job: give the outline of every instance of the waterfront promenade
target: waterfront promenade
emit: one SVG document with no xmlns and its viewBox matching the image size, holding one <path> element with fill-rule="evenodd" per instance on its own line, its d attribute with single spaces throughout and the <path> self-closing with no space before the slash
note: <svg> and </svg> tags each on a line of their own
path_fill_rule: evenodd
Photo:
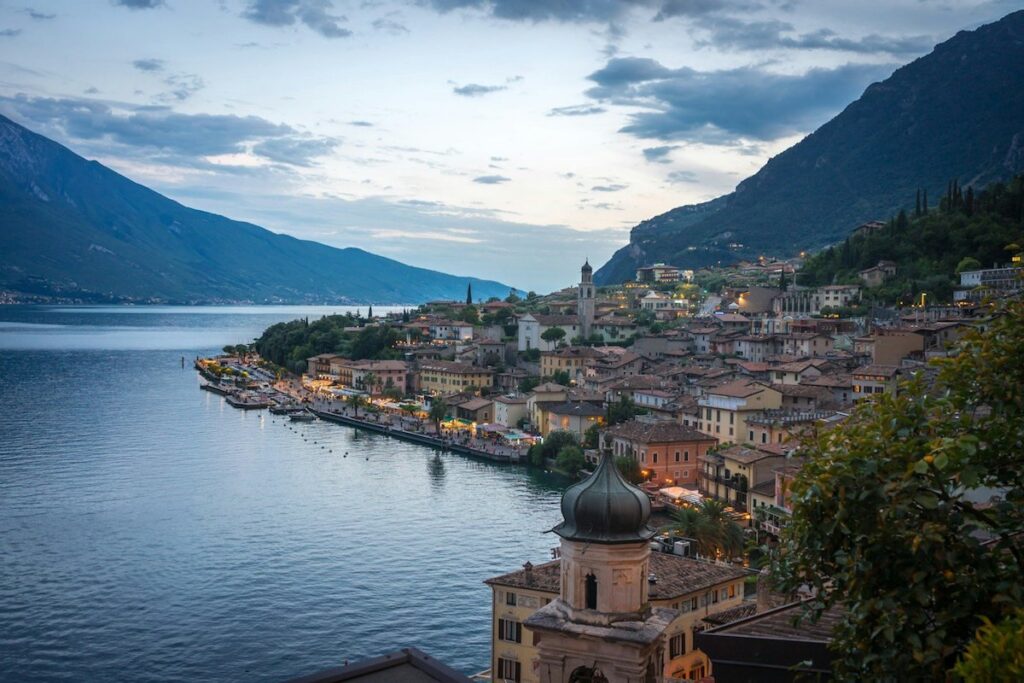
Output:
<svg viewBox="0 0 1024 683">
<path fill-rule="evenodd" d="M 410 416 L 370 411 L 365 408 L 357 410 L 344 401 L 326 398 L 311 391 L 297 379 L 279 380 L 273 384 L 273 389 L 295 402 L 303 405 L 323 420 L 385 435 L 419 444 L 498 462 L 515 463 L 526 463 L 527 448 L 501 444 L 493 440 L 477 438 L 463 430 L 449 430 L 442 427 L 438 433 L 433 423 Z"/>
</svg>

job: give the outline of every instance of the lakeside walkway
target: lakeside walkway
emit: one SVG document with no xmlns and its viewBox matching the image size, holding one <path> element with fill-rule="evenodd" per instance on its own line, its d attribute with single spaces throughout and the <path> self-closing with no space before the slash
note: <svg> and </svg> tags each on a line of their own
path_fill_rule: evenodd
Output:
<svg viewBox="0 0 1024 683">
<path fill-rule="evenodd" d="M 490 440 L 475 438 L 461 432 L 442 429 L 440 434 L 435 433 L 433 424 L 409 416 L 369 412 L 364 409 L 358 414 L 345 401 L 325 399 L 316 395 L 298 381 L 293 379 L 280 381 L 273 385 L 275 389 L 307 407 L 322 420 L 383 434 L 407 441 L 498 462 L 513 463 L 526 463 L 526 449 L 496 443 Z"/>
</svg>

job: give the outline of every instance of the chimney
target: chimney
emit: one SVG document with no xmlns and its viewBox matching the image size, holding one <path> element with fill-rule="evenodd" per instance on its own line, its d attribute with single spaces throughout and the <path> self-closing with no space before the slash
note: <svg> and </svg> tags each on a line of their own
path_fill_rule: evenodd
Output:
<svg viewBox="0 0 1024 683">
<path fill-rule="evenodd" d="M 532 575 L 533 565 L 528 560 L 523 566 L 524 571 L 525 575 L 525 580 L 527 584 L 533 584 L 533 573 Z"/>
</svg>

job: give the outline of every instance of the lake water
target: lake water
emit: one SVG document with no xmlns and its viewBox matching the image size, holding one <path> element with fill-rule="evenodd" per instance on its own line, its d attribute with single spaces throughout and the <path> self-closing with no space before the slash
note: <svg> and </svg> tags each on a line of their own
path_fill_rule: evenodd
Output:
<svg viewBox="0 0 1024 683">
<path fill-rule="evenodd" d="M 249 342 L 272 322 L 347 310 L 317 307 L 0 307 L 0 679 L 7 681 L 95 680 L 190 681 L 280 680 L 406 646 L 416 646 L 469 674 L 489 666 L 490 592 L 483 579 L 548 559 L 555 537 L 543 533 L 560 519 L 558 504 L 564 481 L 513 466 L 498 466 L 321 422 L 298 426 L 266 413 L 235 411 L 218 396 L 201 391 L 189 361 L 229 343 Z"/>
</svg>

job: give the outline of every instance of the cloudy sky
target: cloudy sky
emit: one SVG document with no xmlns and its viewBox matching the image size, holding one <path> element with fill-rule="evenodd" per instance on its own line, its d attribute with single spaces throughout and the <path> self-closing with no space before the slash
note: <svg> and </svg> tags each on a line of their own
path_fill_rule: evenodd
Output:
<svg viewBox="0 0 1024 683">
<path fill-rule="evenodd" d="M 627 240 L 630 226 L 668 209 L 721 195 L 858 97 L 865 88 L 959 31 L 993 21 L 1024 4 L 1000 0 L 422 0 L 0 0 L 0 112 L 183 203 L 335 246 L 356 246 L 420 266 L 499 280 L 543 292 L 575 281 L 583 257 L 599 264 Z"/>
</svg>

